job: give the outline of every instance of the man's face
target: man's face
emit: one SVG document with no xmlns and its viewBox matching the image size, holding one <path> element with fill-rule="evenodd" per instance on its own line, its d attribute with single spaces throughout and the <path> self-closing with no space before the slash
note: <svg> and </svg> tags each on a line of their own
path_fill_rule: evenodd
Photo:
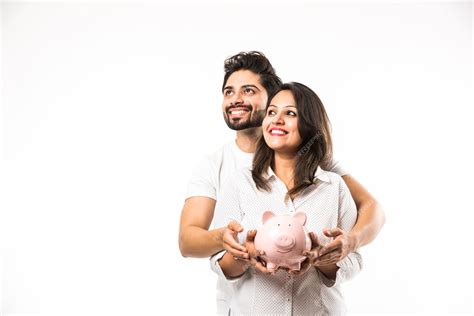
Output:
<svg viewBox="0 0 474 316">
<path fill-rule="evenodd" d="M 265 108 L 268 96 L 266 90 L 259 82 L 260 76 L 248 70 L 239 70 L 230 75 L 225 85 L 223 92 L 223 106 L 222 104 L 223 115 L 228 127 L 234 130 L 241 130 L 261 126 L 265 113 Z"/>
</svg>

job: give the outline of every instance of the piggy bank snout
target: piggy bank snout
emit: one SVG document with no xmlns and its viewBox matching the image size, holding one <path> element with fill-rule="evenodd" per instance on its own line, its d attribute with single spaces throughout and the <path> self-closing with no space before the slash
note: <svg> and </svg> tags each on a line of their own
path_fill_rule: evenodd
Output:
<svg viewBox="0 0 474 316">
<path fill-rule="evenodd" d="M 275 243 L 278 248 L 282 250 L 290 250 L 295 246 L 296 242 L 294 237 L 288 234 L 280 234 L 276 236 L 276 238 Z"/>
</svg>

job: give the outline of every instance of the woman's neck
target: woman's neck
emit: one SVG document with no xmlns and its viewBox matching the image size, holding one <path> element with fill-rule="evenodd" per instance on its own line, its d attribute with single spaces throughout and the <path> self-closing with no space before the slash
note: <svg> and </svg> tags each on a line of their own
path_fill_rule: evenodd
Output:
<svg viewBox="0 0 474 316">
<path fill-rule="evenodd" d="M 236 143 L 240 150 L 247 153 L 254 153 L 256 149 L 256 143 L 258 138 L 261 133 L 261 129 L 262 128 L 259 127 L 255 128 L 249 128 L 242 130 L 237 131 L 236 138 Z"/>
<path fill-rule="evenodd" d="M 279 179 L 283 181 L 289 191 L 294 187 L 294 178 L 295 166 L 296 158 L 294 154 L 288 154 L 274 152 L 274 163 L 273 170 L 275 174 Z"/>
</svg>

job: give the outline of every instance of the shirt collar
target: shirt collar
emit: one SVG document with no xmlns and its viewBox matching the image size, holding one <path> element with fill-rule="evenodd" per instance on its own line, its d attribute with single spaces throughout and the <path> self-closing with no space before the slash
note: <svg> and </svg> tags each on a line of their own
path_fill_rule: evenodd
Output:
<svg viewBox="0 0 474 316">
<path fill-rule="evenodd" d="M 331 182 L 329 177 L 327 174 L 327 172 L 322 169 L 318 166 L 314 176 L 315 179 L 318 179 L 324 182 L 330 183 Z M 263 177 L 267 180 L 277 176 L 275 174 L 271 167 L 269 167 L 266 174 L 264 172 Z"/>
</svg>

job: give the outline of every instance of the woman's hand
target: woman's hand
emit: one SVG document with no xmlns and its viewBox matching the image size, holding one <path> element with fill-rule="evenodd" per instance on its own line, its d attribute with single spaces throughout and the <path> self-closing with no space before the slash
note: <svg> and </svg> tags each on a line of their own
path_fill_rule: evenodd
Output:
<svg viewBox="0 0 474 316">
<path fill-rule="evenodd" d="M 261 261 L 260 256 L 264 255 L 264 252 L 255 248 L 254 240 L 257 233 L 257 230 L 250 230 L 247 234 L 245 245 L 249 255 L 249 259 L 250 265 L 254 267 L 254 268 L 262 273 L 266 274 L 270 274 L 273 272 L 266 268 L 264 262 Z"/>
</svg>

